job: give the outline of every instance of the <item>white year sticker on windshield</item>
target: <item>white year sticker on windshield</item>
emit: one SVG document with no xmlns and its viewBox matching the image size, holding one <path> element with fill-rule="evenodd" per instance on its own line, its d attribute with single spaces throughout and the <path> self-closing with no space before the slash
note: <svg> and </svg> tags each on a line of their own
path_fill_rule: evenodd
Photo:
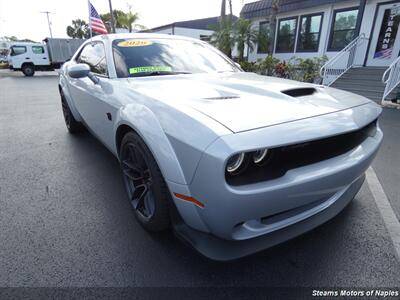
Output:
<svg viewBox="0 0 400 300">
<path fill-rule="evenodd" d="M 172 70 L 172 68 L 168 66 L 144 66 L 142 67 L 138 67 L 130 68 L 129 71 L 130 74 L 146 73 L 159 72 L 171 72 Z"/>
<path fill-rule="evenodd" d="M 119 47 L 142 47 L 152 45 L 152 41 L 146 40 L 128 40 L 120 42 L 118 44 Z"/>
</svg>

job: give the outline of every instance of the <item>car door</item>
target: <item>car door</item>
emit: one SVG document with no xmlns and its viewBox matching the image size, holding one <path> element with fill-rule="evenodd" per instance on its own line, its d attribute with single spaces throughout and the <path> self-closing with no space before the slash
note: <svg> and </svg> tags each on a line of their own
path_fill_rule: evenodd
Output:
<svg viewBox="0 0 400 300">
<path fill-rule="evenodd" d="M 81 51 L 76 59 L 76 63 L 84 63 L 89 65 L 92 74 L 99 78 L 99 82 L 95 83 L 88 77 L 76 79 L 69 77 L 70 85 L 70 91 L 77 109 L 87 125 L 90 129 L 103 143 L 112 149 L 113 141 L 113 118 L 116 108 L 109 103 L 113 97 L 113 90 L 111 81 L 108 76 L 108 67 L 105 52 L 105 48 L 103 42 L 94 42 L 86 45 Z"/>
<path fill-rule="evenodd" d="M 36 45 L 32 46 L 32 55 L 31 59 L 34 65 L 39 66 L 46 66 L 50 65 L 50 63 L 48 55 L 47 50 L 44 46 L 43 46 Z"/>
</svg>

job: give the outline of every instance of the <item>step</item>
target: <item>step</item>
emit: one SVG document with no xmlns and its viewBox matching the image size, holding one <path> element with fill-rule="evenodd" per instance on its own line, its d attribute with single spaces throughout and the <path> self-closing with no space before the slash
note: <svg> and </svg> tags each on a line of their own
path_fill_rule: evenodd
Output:
<svg viewBox="0 0 400 300">
<path fill-rule="evenodd" d="M 383 72 L 381 73 L 362 72 L 346 72 L 346 73 L 342 75 L 346 75 L 358 77 L 363 76 L 377 78 L 382 78 L 383 74 L 384 74 Z"/>
<path fill-rule="evenodd" d="M 373 80 L 380 81 L 381 83 L 382 75 L 377 76 L 379 75 L 363 74 L 357 74 L 345 73 L 339 78 L 354 79 L 352 78 L 358 79 Z"/>
<path fill-rule="evenodd" d="M 369 85 L 364 85 L 355 83 L 347 82 L 336 82 L 332 84 L 332 88 L 333 87 L 344 89 L 353 89 L 366 91 L 377 92 L 382 92 L 382 94 L 384 90 L 384 86 L 383 85 L 379 86 Z"/>
<path fill-rule="evenodd" d="M 352 75 L 354 76 L 342 76 L 337 79 L 337 81 L 340 80 L 353 80 L 364 81 L 368 81 L 372 82 L 373 81 L 378 83 L 382 83 L 381 77 L 377 77 L 361 76 L 356 76 Z"/>
<path fill-rule="evenodd" d="M 352 88 L 356 87 L 360 89 L 366 89 L 370 90 L 383 91 L 385 87 L 384 85 L 374 84 L 371 83 L 371 84 L 356 82 L 346 81 L 337 81 L 333 83 L 332 86 L 339 86 Z"/>
<path fill-rule="evenodd" d="M 378 74 L 382 74 L 387 70 L 385 69 L 376 69 L 360 68 L 353 68 L 348 71 L 348 72 L 357 73 L 361 73 Z"/>
<path fill-rule="evenodd" d="M 375 67 L 377 68 L 371 67 L 354 67 L 356 68 L 352 68 L 348 71 L 353 72 L 360 72 L 377 73 L 381 73 L 383 74 L 385 72 L 387 68 Z"/>
<path fill-rule="evenodd" d="M 356 78 L 352 78 L 340 77 L 334 82 L 349 82 L 357 84 L 369 85 L 378 86 L 382 86 L 384 85 L 381 80 L 374 79 Z"/>
</svg>

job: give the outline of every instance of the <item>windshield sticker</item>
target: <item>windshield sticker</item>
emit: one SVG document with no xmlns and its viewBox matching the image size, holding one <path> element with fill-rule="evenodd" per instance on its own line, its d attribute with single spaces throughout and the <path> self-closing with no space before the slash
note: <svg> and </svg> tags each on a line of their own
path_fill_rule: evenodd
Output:
<svg viewBox="0 0 400 300">
<path fill-rule="evenodd" d="M 161 72 L 171 72 L 172 70 L 172 68 L 168 66 L 142 66 L 144 67 L 140 67 L 130 68 L 129 71 L 130 74 L 144 73 Z"/>
<path fill-rule="evenodd" d="M 120 47 L 139 47 L 148 46 L 153 44 L 152 41 L 146 40 L 127 40 L 125 41 L 119 42 L 118 45 Z"/>
</svg>

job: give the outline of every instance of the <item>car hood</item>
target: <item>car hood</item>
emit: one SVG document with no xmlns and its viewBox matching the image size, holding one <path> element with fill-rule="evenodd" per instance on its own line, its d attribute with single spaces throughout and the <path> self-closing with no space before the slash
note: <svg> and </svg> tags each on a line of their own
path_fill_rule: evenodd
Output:
<svg viewBox="0 0 400 300">
<path fill-rule="evenodd" d="M 368 103 L 371 101 L 364 97 L 336 89 L 272 77 L 263 76 L 252 73 L 239 72 L 239 73 L 202 74 L 132 78 L 127 79 L 136 92 L 176 107 L 183 105 L 188 106 L 204 114 L 228 128 L 233 132 L 240 132 L 264 127 L 335 112 Z"/>
</svg>

